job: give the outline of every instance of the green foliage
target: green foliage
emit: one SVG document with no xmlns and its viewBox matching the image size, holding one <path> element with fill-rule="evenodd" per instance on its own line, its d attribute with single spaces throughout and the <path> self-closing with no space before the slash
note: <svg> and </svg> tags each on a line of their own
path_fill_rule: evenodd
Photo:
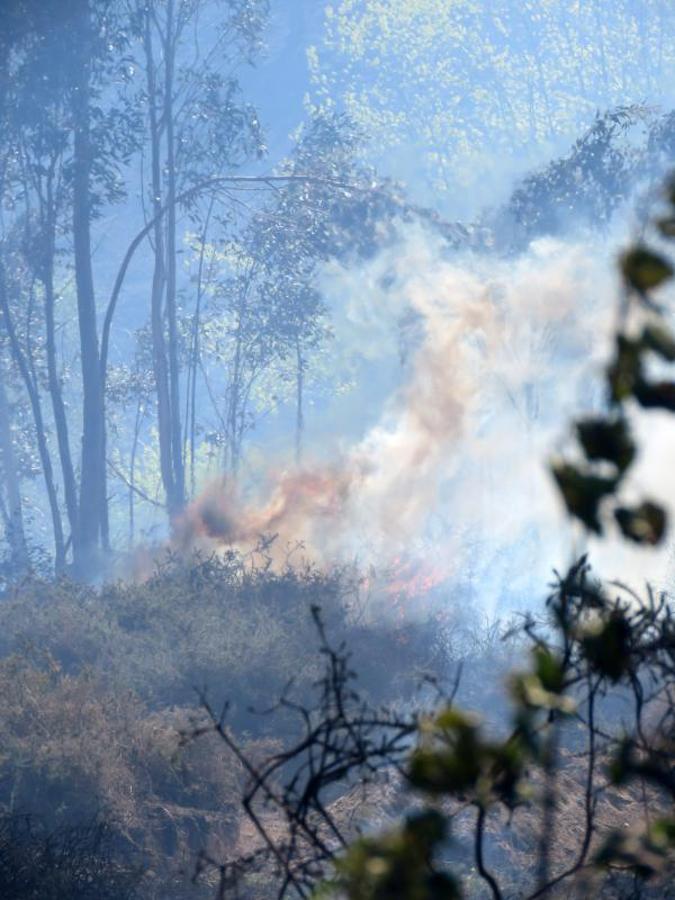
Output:
<svg viewBox="0 0 675 900">
<path fill-rule="evenodd" d="M 625 253 L 621 260 L 621 268 L 624 279 L 636 291 L 645 292 L 655 289 L 670 279 L 673 273 L 672 265 L 662 256 L 644 246 L 638 245 Z"/>
<path fill-rule="evenodd" d="M 587 458 L 592 461 L 603 460 L 613 463 L 617 468 L 619 472 L 625 471 L 634 459 L 636 448 L 625 420 L 620 418 L 613 420 L 607 420 L 599 418 L 590 418 L 579 421 L 576 426 L 578 438 Z"/>
<path fill-rule="evenodd" d="M 675 339 L 652 293 L 670 281 L 675 273 L 672 264 L 664 255 L 639 243 L 621 255 L 620 266 L 628 296 L 629 311 L 647 319 L 638 338 L 630 330 L 626 315 L 616 336 L 614 356 L 607 369 L 608 398 L 612 408 L 608 416 L 582 420 L 576 423 L 576 436 L 588 464 L 612 463 L 618 473 L 613 480 L 594 473 L 592 466 L 583 469 L 564 461 L 554 462 L 552 470 L 568 512 L 591 531 L 602 535 L 601 504 L 611 497 L 614 501 L 613 516 L 623 536 L 634 543 L 652 545 L 660 544 L 668 530 L 665 509 L 652 500 L 646 499 L 636 505 L 622 505 L 615 496 L 636 455 L 636 448 L 629 428 L 625 407 L 632 399 L 645 409 L 662 409 L 675 413 L 675 381 L 649 380 L 645 374 L 649 354 L 653 354 L 665 363 L 675 363 Z M 669 202 L 675 211 L 675 196 L 672 187 L 667 194 Z"/>
<path fill-rule="evenodd" d="M 642 344 L 638 341 L 633 340 L 619 334 L 616 339 L 616 351 L 615 356 L 608 369 L 608 379 L 611 399 L 615 404 L 619 404 L 628 399 L 632 394 L 641 377 L 642 351 Z"/>
<path fill-rule="evenodd" d="M 598 622 L 598 626 L 585 633 L 581 641 L 583 652 L 590 665 L 599 673 L 613 682 L 618 682 L 629 669 L 631 630 L 630 625 L 622 610 L 616 609 L 603 621 Z"/>
<path fill-rule="evenodd" d="M 569 715 L 575 711 L 576 705 L 573 699 L 565 694 L 565 669 L 559 656 L 550 648 L 540 645 L 533 649 L 533 670 L 512 676 L 511 685 L 511 693 L 519 707 L 519 718 L 530 746 L 534 746 L 532 727 L 532 713 L 536 711 L 547 710 Z"/>
<path fill-rule="evenodd" d="M 586 823 L 572 822 L 577 847 L 558 873 L 545 870 L 544 881 L 530 891 L 525 887 L 535 862 L 515 876 L 513 884 L 520 897 L 540 896 L 568 878 L 575 896 L 591 896 L 578 878 L 592 879 L 594 896 L 614 896 L 611 880 L 617 866 L 647 883 L 643 896 L 652 896 L 648 885 L 654 883 L 656 894 L 675 864 L 675 828 L 662 795 L 657 802 L 658 816 L 652 821 L 622 829 L 604 812 L 605 825 L 596 818 L 596 809 L 617 785 L 629 785 L 637 778 L 675 795 L 671 726 L 665 716 L 647 736 L 639 725 L 628 739 L 606 721 L 600 728 L 593 721 L 618 685 L 623 702 L 634 703 L 639 721 L 644 700 L 641 685 L 647 678 L 654 685 L 653 710 L 666 705 L 675 674 L 672 663 L 675 641 L 671 606 L 651 601 L 633 607 L 599 589 L 582 558 L 558 583 L 547 604 L 551 619 L 545 632 L 531 620 L 523 628 L 533 643 L 530 667 L 511 676 L 512 728 L 502 739 L 486 736 L 478 718 L 451 703 L 433 716 L 421 717 L 406 773 L 406 785 L 423 801 L 413 820 L 421 830 L 412 829 L 410 819 L 379 837 L 370 836 L 355 842 L 335 863 L 335 876 L 316 892 L 318 897 L 335 895 L 352 900 L 373 900 L 390 896 L 406 900 L 441 897 L 478 896 L 460 865 L 447 867 L 448 848 L 452 845 L 450 827 L 457 810 L 471 805 L 478 812 L 473 832 L 476 872 L 496 899 L 507 895 L 508 876 L 502 870 L 490 870 L 485 861 L 487 815 L 502 807 L 515 819 L 521 811 L 534 816 L 533 829 L 562 828 L 567 799 L 558 794 L 559 778 L 580 794 Z M 582 772 L 571 782 L 562 763 L 555 763 L 555 748 L 575 720 L 582 727 L 584 744 Z M 551 847 L 552 834 L 543 832 L 538 845 Z M 511 840 L 505 832 L 498 832 L 500 842 Z M 601 755 L 598 748 L 601 733 L 605 745 Z M 606 765 L 609 778 L 600 775 Z M 541 817 L 552 816 L 546 826 Z"/>
<path fill-rule="evenodd" d="M 640 104 L 619 106 L 597 114 L 592 124 L 576 139 L 568 152 L 520 180 L 506 203 L 496 211 L 488 210 L 482 218 L 498 246 L 511 251 L 526 250 L 533 240 L 544 235 L 567 235 L 570 225 L 570 216 L 576 222 L 585 222 L 595 231 L 603 231 L 609 224 L 614 214 L 625 202 L 634 186 L 654 173 L 662 171 L 663 158 L 671 155 L 674 118 L 672 114 L 654 116 L 655 111 Z"/>
<path fill-rule="evenodd" d="M 318 889 L 316 899 L 347 895 L 354 900 L 457 900 L 461 895 L 456 881 L 450 874 L 435 871 L 431 862 L 435 850 L 446 838 L 447 821 L 440 812 L 428 810 L 408 818 L 401 829 L 379 839 L 365 838 L 355 842 L 343 857 L 337 861 L 335 878 Z"/>
<path fill-rule="evenodd" d="M 484 738 L 474 718 L 451 707 L 442 711 L 430 722 L 422 722 L 420 726 L 419 745 L 412 753 L 408 771 L 408 778 L 412 786 L 432 796 L 457 795 L 462 798 L 470 797 L 481 805 L 486 805 L 496 799 L 513 808 L 520 800 L 520 782 L 525 761 L 525 749 L 519 737 L 512 737 L 504 742 L 493 742 Z"/>
<path fill-rule="evenodd" d="M 599 534 L 603 533 L 599 517 L 599 505 L 601 500 L 614 492 L 619 479 L 613 478 L 601 477 L 582 471 L 567 462 L 553 465 L 552 471 L 569 512 L 581 520 L 586 527 Z"/>
<path fill-rule="evenodd" d="M 662 381 L 654 382 L 641 381 L 636 384 L 633 392 L 635 398 L 641 406 L 648 409 L 651 408 L 663 409 L 671 412 L 675 412 L 675 382 Z"/>
<path fill-rule="evenodd" d="M 650 323 L 645 326 L 642 337 L 642 342 L 645 347 L 655 353 L 667 362 L 675 362 L 675 338 L 668 329 L 661 324 L 657 323 Z"/>
<path fill-rule="evenodd" d="M 666 525 L 666 516 L 664 510 L 659 506 L 649 501 L 645 501 L 636 508 L 619 507 L 615 510 L 614 514 L 623 535 L 627 538 L 637 543 L 643 543 L 653 545 L 659 544 L 664 537 Z"/>
<path fill-rule="evenodd" d="M 579 6 L 553 0 L 524 0 L 515 4 L 507 0 L 485 4 L 469 0 L 336 0 L 326 9 L 323 40 L 308 53 L 314 86 L 313 99 L 318 106 L 344 108 L 371 137 L 371 156 L 403 177 L 426 175 L 431 191 L 450 191 L 469 178 L 476 193 L 496 155 L 520 161 L 530 148 L 577 133 L 597 110 L 654 96 L 654 87 L 671 83 L 674 58 L 672 9 L 651 2 L 618 5 L 607 0 L 592 0 Z M 595 149 L 600 150 L 612 123 L 608 121 Z M 580 170 L 581 179 L 588 180 L 588 171 Z"/>
<path fill-rule="evenodd" d="M 675 851 L 675 817 L 659 819 L 649 825 L 646 829 L 622 830 L 613 831 L 603 845 L 596 858 L 598 865 L 619 866 L 636 873 L 641 879 L 645 880 L 669 873 L 672 862 L 672 856 Z"/>
</svg>

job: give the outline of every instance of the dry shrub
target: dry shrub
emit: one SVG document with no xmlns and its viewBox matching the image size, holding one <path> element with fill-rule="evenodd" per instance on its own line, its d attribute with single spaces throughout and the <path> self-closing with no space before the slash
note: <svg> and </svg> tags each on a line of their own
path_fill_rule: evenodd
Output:
<svg viewBox="0 0 675 900">
<path fill-rule="evenodd" d="M 101 816 L 107 824 L 119 857 L 146 868 L 145 895 L 159 897 L 200 895 L 190 884 L 197 855 L 203 851 L 216 858 L 228 857 L 242 842 L 240 800 L 244 778 L 240 766 L 215 735 L 183 744 L 180 734 L 192 731 L 199 708 L 197 691 L 205 690 L 216 705 L 229 699 L 228 726 L 236 730 L 249 758 L 263 760 L 298 728 L 291 715 L 261 716 L 255 711 L 269 707 L 292 679 L 296 698 L 306 696 L 322 668 L 310 606 L 319 602 L 329 632 L 354 648 L 354 666 L 364 674 L 359 683 L 378 698 L 394 699 L 404 691 L 404 676 L 424 668 L 442 669 L 444 649 L 436 622 L 367 624 L 359 615 L 356 578 L 346 570 L 323 573 L 308 568 L 277 573 L 232 559 L 198 559 L 191 565 L 170 560 L 143 584 L 117 583 L 98 588 L 67 581 L 27 580 L 0 599 L 0 725 L 4 738 L 0 754 L 0 811 L 32 815 L 49 829 L 73 828 Z"/>
<path fill-rule="evenodd" d="M 190 709 L 170 708 L 152 712 L 134 692 L 119 694 L 107 689 L 104 681 L 88 667 L 76 674 L 65 673 L 50 655 L 40 659 L 14 655 L 0 662 L 0 726 L 4 737 L 0 761 L 0 807 L 8 814 L 29 816 L 51 830 L 73 829 L 98 817 L 106 822 L 119 859 L 148 870 L 150 881 L 177 881 L 186 892 L 197 853 L 207 845 L 222 852 L 237 839 L 238 806 L 242 777 L 239 767 L 214 740 L 182 746 L 180 735 L 195 714 Z"/>
<path fill-rule="evenodd" d="M 5 900 L 132 900 L 137 897 L 141 873 L 132 867 L 120 865 L 111 853 L 110 834 L 105 825 L 95 822 L 79 827 L 63 827 L 51 832 L 30 817 L 5 815 L 0 817 L 0 895 Z"/>
</svg>

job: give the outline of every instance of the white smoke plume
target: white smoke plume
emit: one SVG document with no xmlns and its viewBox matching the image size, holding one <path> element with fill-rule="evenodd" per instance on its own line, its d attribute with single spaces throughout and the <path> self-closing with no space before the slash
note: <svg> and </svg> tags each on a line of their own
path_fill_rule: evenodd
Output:
<svg viewBox="0 0 675 900">
<path fill-rule="evenodd" d="M 615 268 L 616 242 L 540 240 L 519 258 L 498 260 L 484 255 L 452 253 L 424 229 L 406 227 L 398 242 L 364 265 L 327 267 L 321 285 L 335 316 L 338 339 L 351 342 L 374 365 L 400 350 L 402 321 L 408 346 L 401 384 L 384 405 L 379 421 L 356 442 L 332 454 L 331 461 L 271 475 L 261 496 L 247 502 L 225 485 L 212 485 L 189 509 L 174 538 L 178 547 L 252 546 L 261 534 L 277 534 L 271 552 L 280 562 L 289 546 L 303 541 L 305 556 L 321 563 L 350 559 L 378 569 L 404 557 L 415 572 L 428 571 L 423 585 L 442 582 L 451 590 L 456 579 L 475 578 L 485 612 L 491 615 L 512 607 L 529 607 L 540 601 L 553 566 L 564 567 L 581 548 L 565 518 L 548 473 L 547 460 L 566 433 L 566 424 L 583 409 L 598 408 L 603 398 L 603 367 L 608 357 L 619 286 Z M 665 579 L 665 554 L 633 552 L 610 541 L 593 548 L 600 564 L 619 577 Z M 637 480 L 663 485 L 659 467 L 637 466 Z"/>
</svg>

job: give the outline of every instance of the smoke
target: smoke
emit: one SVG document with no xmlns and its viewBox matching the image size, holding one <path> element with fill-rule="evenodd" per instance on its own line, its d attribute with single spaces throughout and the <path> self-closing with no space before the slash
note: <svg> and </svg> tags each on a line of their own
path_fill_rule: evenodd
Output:
<svg viewBox="0 0 675 900">
<path fill-rule="evenodd" d="M 375 370 L 397 353 L 401 358 L 401 382 L 384 403 L 378 420 L 349 446 L 315 449 L 314 460 L 301 470 L 271 471 L 264 483 L 247 495 L 224 483 L 212 484 L 188 511 L 176 529 L 175 544 L 181 549 L 231 547 L 250 550 L 263 535 L 276 536 L 266 549 L 274 563 L 283 565 L 292 549 L 301 543 L 301 556 L 322 564 L 348 560 L 383 571 L 405 559 L 421 585 L 444 583 L 446 589 L 473 580 L 485 611 L 491 615 L 511 607 L 531 606 L 541 598 L 553 565 L 564 566 L 577 550 L 547 470 L 547 460 L 566 434 L 565 424 L 581 412 L 602 404 L 603 367 L 608 357 L 618 287 L 614 264 L 617 242 L 540 240 L 519 258 L 500 260 L 483 255 L 454 253 L 422 228 L 405 226 L 397 241 L 367 263 L 350 266 L 333 264 L 324 270 L 320 286 L 334 314 L 337 336 Z M 645 576 L 644 555 L 618 554 L 611 542 L 598 548 L 599 557 L 618 567 L 612 574 Z"/>
</svg>

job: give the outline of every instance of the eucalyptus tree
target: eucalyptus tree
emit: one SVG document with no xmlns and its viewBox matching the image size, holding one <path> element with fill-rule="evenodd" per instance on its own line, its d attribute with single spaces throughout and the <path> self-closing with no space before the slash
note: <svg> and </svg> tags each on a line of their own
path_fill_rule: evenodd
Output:
<svg viewBox="0 0 675 900">
<path fill-rule="evenodd" d="M 199 295 L 210 294 L 210 299 L 190 337 L 189 377 L 194 389 L 199 368 L 217 418 L 218 437 L 226 469 L 236 478 L 242 461 L 243 442 L 262 414 L 293 404 L 295 460 L 301 462 L 306 401 L 313 365 L 332 337 L 330 317 L 317 283 L 321 265 L 329 260 L 367 254 L 379 246 L 376 234 L 386 232 L 386 223 L 402 211 L 384 185 L 374 186 L 372 173 L 355 161 L 360 136 L 347 117 L 329 115 L 312 117 L 299 129 L 291 155 L 279 167 L 278 188 L 251 209 L 246 225 L 233 233 L 229 222 L 215 222 L 213 242 L 206 247 L 200 234 L 194 244 L 197 261 L 195 278 Z M 194 448 L 194 403 L 188 404 L 190 444 Z"/>
<path fill-rule="evenodd" d="M 68 138 L 65 123 L 66 103 L 63 66 L 52 65 L 56 56 L 50 37 L 51 17 L 42 15 L 36 4 L 25 4 L 11 31 L 5 33 L 2 80 L 2 197 L 9 223 L 5 219 L 0 272 L 0 301 L 6 346 L 21 377 L 31 405 L 52 517 L 57 568 L 65 564 L 65 541 L 40 392 L 40 381 L 36 359 L 37 346 L 32 333 L 34 300 L 36 283 L 41 284 L 44 300 L 45 344 L 53 412 L 58 433 L 63 479 L 72 533 L 77 531 L 77 508 L 73 465 L 55 354 L 54 279 L 56 235 L 65 206 L 64 170 Z M 9 417 L 9 402 L 4 402 L 4 414 Z M 8 446 L 3 455 L 9 460 Z"/>
<path fill-rule="evenodd" d="M 57 567 L 63 567 L 70 544 L 75 568 L 83 574 L 93 565 L 97 545 L 108 546 L 108 520 L 104 445 L 105 413 L 101 379 L 91 233 L 92 223 L 106 204 L 124 195 L 120 170 L 134 146 L 133 116 L 127 107 L 113 103 L 110 83 L 114 82 L 127 38 L 119 4 L 110 0 L 70 0 L 59 8 L 27 0 L 17 6 L 21 27 L 16 27 L 6 49 L 2 109 L 4 159 L 8 162 L 3 173 L 3 198 L 8 218 L 4 244 L 9 247 L 7 229 L 22 234 L 18 252 L 26 271 L 23 284 L 3 273 L 0 295 L 5 332 L 32 408 L 53 521 Z M 56 344 L 57 310 L 61 299 L 56 283 L 56 270 L 74 272 L 77 312 L 75 341 L 79 349 L 82 441 L 78 474 L 71 444 L 72 421 L 67 414 Z M 43 308 L 44 343 L 43 354 L 70 537 L 65 538 L 49 446 L 35 362 L 35 334 L 21 333 L 21 303 L 38 296 Z M 7 286 L 11 283 L 16 289 L 11 296 Z"/>
<path fill-rule="evenodd" d="M 3 343 L 0 359 L 0 462 L 3 478 L 3 486 L 6 497 L 2 497 L 1 509 L 6 539 L 10 550 L 10 565 L 13 571 L 23 572 L 27 564 L 27 545 L 25 531 L 20 477 L 13 437 L 12 419 L 7 381 L 11 357 Z M 7 112 L 10 105 L 10 56 L 13 45 L 20 39 L 24 24 L 20 10 L 13 9 L 6 14 L 3 29 L 0 29 L 0 122 L 6 122 Z M 0 200 L 4 200 L 6 187 L 12 164 L 12 148 L 6 145 L 0 146 Z M 0 259 L 0 315 L 4 313 L 6 295 L 4 289 L 4 270 Z"/>
<path fill-rule="evenodd" d="M 137 335 L 137 348 L 131 359 L 111 367 L 107 374 L 106 385 L 106 431 L 108 436 L 112 436 L 114 448 L 110 450 L 107 459 L 108 466 L 122 483 L 126 493 L 128 518 L 127 543 L 129 549 L 133 548 L 137 533 L 137 523 L 136 507 L 139 499 L 156 506 L 160 505 L 154 497 L 149 496 L 137 482 L 139 452 L 142 448 L 145 427 L 150 419 L 154 406 L 155 388 L 151 356 L 146 328 Z"/>
<path fill-rule="evenodd" d="M 662 0 L 593 0 L 574 4 L 561 0 L 497 0 L 488 4 L 467 0 L 340 0 L 326 6 L 322 39 L 308 52 L 313 82 L 312 98 L 317 107 L 347 111 L 369 136 L 368 154 L 376 164 L 416 182 L 423 178 L 430 196 L 470 182 L 473 201 L 491 202 L 497 182 L 493 176 L 537 162 L 588 126 L 597 110 L 633 103 L 669 103 L 675 70 L 675 8 Z M 500 153 L 500 165 L 495 167 L 495 152 Z"/>
<path fill-rule="evenodd" d="M 0 493 L 0 513 L 2 517 L 6 537 L 10 552 L 9 566 L 13 574 L 23 574 L 29 566 L 29 559 L 25 528 L 19 464 L 13 438 L 12 418 L 6 382 L 6 370 L 1 362 L 0 367 L 0 468 L 3 478 L 4 496 Z"/>
<path fill-rule="evenodd" d="M 180 245 L 178 229 L 179 197 L 196 184 L 230 171 L 264 150 L 256 111 L 242 99 L 236 73 L 241 66 L 251 61 L 259 47 L 267 10 L 267 0 L 136 0 L 131 9 L 141 46 L 140 55 L 145 81 L 145 144 L 149 157 L 148 191 L 154 224 L 150 233 L 153 259 L 153 271 L 150 308 L 161 471 L 168 511 L 173 517 L 185 503 L 185 472 L 181 421 L 181 381 L 178 334 L 178 264 Z M 190 212 L 198 217 L 198 201 L 194 196 Z"/>
<path fill-rule="evenodd" d="M 368 196 L 363 203 L 361 195 L 354 196 L 348 191 L 334 191 L 330 183 L 367 183 L 366 174 L 354 161 L 360 138 L 347 117 L 315 116 L 300 130 L 294 151 L 283 169 L 291 175 L 301 173 L 316 177 L 316 181 L 291 183 L 253 219 L 244 237 L 251 256 L 261 261 L 258 291 L 267 309 L 266 325 L 269 341 L 274 331 L 274 354 L 294 372 L 295 434 L 295 459 L 300 464 L 305 416 L 305 385 L 311 354 L 331 338 L 330 316 L 316 284 L 317 271 L 321 263 L 344 254 L 347 246 L 355 253 L 369 228 L 368 216 L 377 206 L 378 195 Z"/>
</svg>

